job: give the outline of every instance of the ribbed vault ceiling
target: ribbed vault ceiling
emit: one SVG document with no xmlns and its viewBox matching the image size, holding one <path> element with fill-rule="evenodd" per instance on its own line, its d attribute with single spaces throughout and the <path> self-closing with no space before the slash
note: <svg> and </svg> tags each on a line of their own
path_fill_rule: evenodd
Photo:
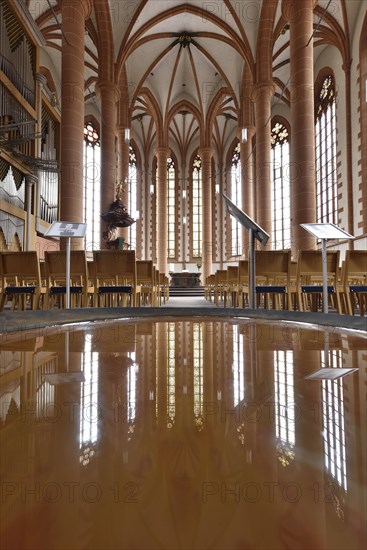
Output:
<svg viewBox="0 0 367 550">
<path fill-rule="evenodd" d="M 158 124 L 165 135 L 168 131 L 170 147 L 182 153 L 191 151 L 199 145 L 206 128 L 210 127 L 211 137 L 219 152 L 233 136 L 237 126 L 251 122 L 243 92 L 248 97 L 250 83 L 256 84 L 262 70 L 259 61 L 269 44 L 269 79 L 275 83 L 276 89 L 273 101 L 289 104 L 289 28 L 282 14 L 282 2 L 277 0 L 194 0 L 183 2 L 179 0 L 137 0 L 133 2 L 118 0 L 93 0 L 94 11 L 86 24 L 85 49 L 85 94 L 87 102 L 94 102 L 99 109 L 99 100 L 95 94 L 95 84 L 109 64 L 115 84 L 127 87 L 129 101 L 126 121 L 131 127 L 134 138 L 148 154 L 157 143 Z M 357 0 L 319 0 L 314 9 L 314 33 L 312 37 L 316 59 L 322 49 L 332 44 L 341 52 L 343 62 L 348 61 L 350 43 L 361 2 Z M 61 70 L 61 19 L 60 0 L 28 0 L 27 4 L 44 37 L 56 72 Z M 273 13 L 270 29 L 266 30 L 269 13 Z"/>
</svg>

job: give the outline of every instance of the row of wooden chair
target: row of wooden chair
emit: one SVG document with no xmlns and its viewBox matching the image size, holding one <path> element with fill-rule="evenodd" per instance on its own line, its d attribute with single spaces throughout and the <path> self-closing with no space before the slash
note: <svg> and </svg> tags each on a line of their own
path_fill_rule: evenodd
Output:
<svg viewBox="0 0 367 550">
<path fill-rule="evenodd" d="M 88 262 L 85 250 L 72 250 L 70 257 L 70 303 L 72 307 L 108 307 L 129 305 L 133 307 L 144 305 L 158 306 L 169 300 L 169 281 L 165 274 L 159 273 L 151 260 L 136 260 L 135 251 L 125 251 L 101 250 L 93 252 L 93 262 Z M 59 307 L 65 307 L 66 287 L 66 251 L 45 251 L 45 262 L 40 262 L 36 251 L 28 252 L 0 252 L 1 299 L 0 312 L 10 299 L 12 308 L 25 309 L 29 303 L 31 309 Z"/>
<path fill-rule="evenodd" d="M 315 311 L 323 309 L 322 264 L 322 252 L 312 250 L 300 251 L 297 261 L 292 261 L 290 249 L 277 251 L 256 251 L 255 260 L 256 271 L 255 293 L 258 307 L 305 311 Z M 347 251 L 345 259 L 340 267 L 340 260 L 339 251 L 328 251 L 327 258 L 328 299 L 331 307 L 335 312 L 353 315 L 358 309 L 361 315 L 365 314 L 367 307 L 367 251 Z M 243 308 L 249 306 L 249 272 L 250 268 L 248 260 L 240 260 L 236 266 L 229 266 L 208 277 L 205 283 L 205 296 L 207 300 L 213 300 L 216 305 L 223 303 L 224 307 L 230 306 Z"/>
</svg>

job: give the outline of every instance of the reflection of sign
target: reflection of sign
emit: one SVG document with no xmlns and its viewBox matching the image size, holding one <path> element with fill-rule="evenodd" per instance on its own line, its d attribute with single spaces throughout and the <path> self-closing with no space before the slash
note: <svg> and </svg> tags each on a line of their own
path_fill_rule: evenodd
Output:
<svg viewBox="0 0 367 550">
<path fill-rule="evenodd" d="M 300 224 L 300 226 L 319 239 L 353 239 L 354 237 L 334 224 L 330 223 L 312 223 L 308 224 Z"/>
<path fill-rule="evenodd" d="M 326 380 L 334 380 L 342 377 L 359 370 L 356 368 L 323 368 L 305 377 L 306 380 L 313 380 L 317 379 Z"/>
<path fill-rule="evenodd" d="M 50 237 L 66 237 L 73 238 L 77 237 L 82 238 L 85 236 L 86 228 L 86 223 L 68 222 L 57 221 L 52 223 L 51 227 L 46 231 L 45 236 Z"/>
<path fill-rule="evenodd" d="M 255 238 L 261 242 L 261 244 L 265 245 L 269 238 L 269 234 L 264 230 L 253 220 L 246 214 L 241 210 L 224 194 L 223 194 L 228 212 L 244 227 L 249 230 L 252 230 Z"/>
</svg>

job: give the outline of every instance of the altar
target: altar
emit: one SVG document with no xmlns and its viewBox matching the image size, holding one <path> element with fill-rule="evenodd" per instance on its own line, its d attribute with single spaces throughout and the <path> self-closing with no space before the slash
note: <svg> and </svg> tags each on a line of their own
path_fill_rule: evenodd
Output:
<svg viewBox="0 0 367 550">
<path fill-rule="evenodd" d="M 173 287 L 183 288 L 190 287 L 197 287 L 201 285 L 200 277 L 202 273 L 198 272 L 189 273 L 191 272 L 169 272 L 171 279 L 170 286 Z"/>
</svg>

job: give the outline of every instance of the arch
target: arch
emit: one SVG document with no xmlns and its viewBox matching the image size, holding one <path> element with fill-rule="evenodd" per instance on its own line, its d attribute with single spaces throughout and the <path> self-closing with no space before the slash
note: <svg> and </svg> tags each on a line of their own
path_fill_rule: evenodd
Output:
<svg viewBox="0 0 367 550">
<path fill-rule="evenodd" d="M 54 80 L 51 73 L 49 69 L 43 66 L 40 66 L 39 71 L 39 73 L 43 75 L 46 79 L 47 81 L 47 85 L 49 89 L 52 93 L 56 93 L 56 88 Z"/>
</svg>

